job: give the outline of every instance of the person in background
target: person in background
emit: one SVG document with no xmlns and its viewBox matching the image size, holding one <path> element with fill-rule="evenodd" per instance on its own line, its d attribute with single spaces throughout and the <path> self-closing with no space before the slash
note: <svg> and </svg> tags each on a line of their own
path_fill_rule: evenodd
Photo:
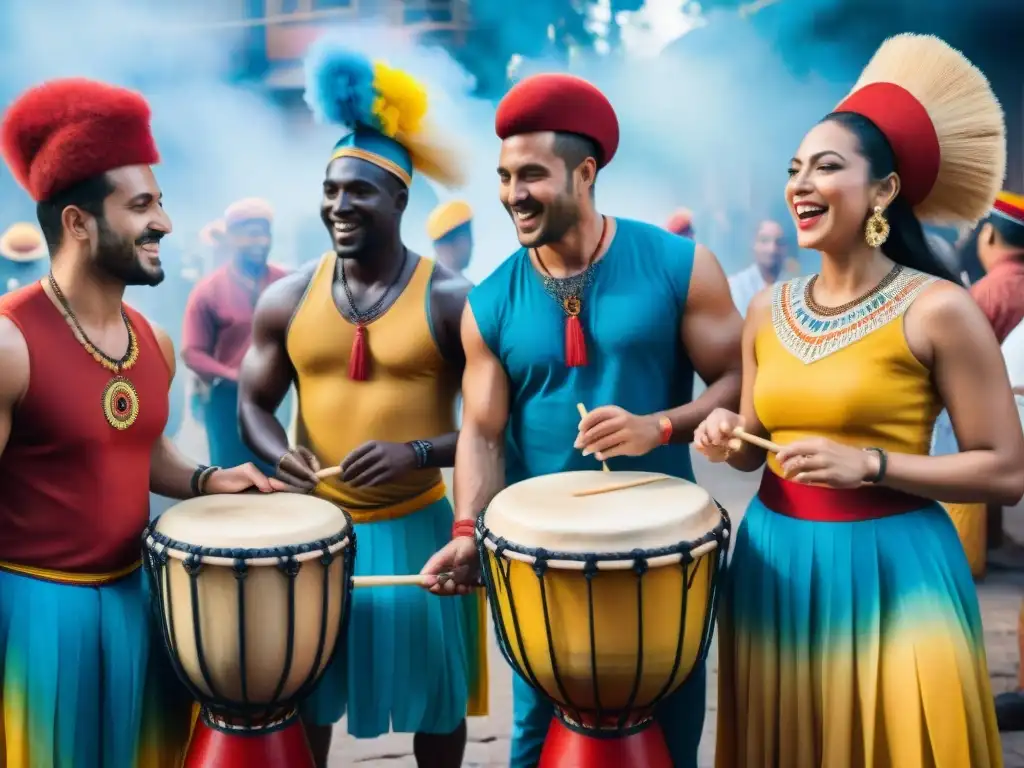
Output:
<svg viewBox="0 0 1024 768">
<path fill-rule="evenodd" d="M 181 356 L 187 367 L 209 386 L 209 395 L 203 412 L 212 465 L 228 466 L 251 461 L 271 475 L 275 469 L 260 460 L 241 440 L 238 423 L 238 372 L 251 340 L 253 315 L 258 298 L 268 286 L 285 276 L 288 271 L 268 263 L 273 213 L 270 204 L 261 199 L 251 198 L 233 203 L 225 212 L 224 251 L 230 255 L 229 260 L 200 281 L 190 295 L 184 318 Z"/>
<path fill-rule="evenodd" d="M 1024 196 L 1004 191 L 999 193 L 989 215 L 963 239 L 961 257 L 970 260 L 972 248 L 985 274 L 969 286 L 970 293 L 985 314 L 999 343 L 1003 343 L 1024 317 Z M 990 567 L 1020 569 L 1024 564 L 1024 548 L 1004 534 L 1002 507 L 990 505 L 987 511 L 987 562 Z M 932 455 L 956 454 L 959 450 L 948 412 L 944 411 L 937 417 L 932 446 Z"/>
<path fill-rule="evenodd" d="M 471 263 L 473 246 L 472 227 L 473 211 L 467 202 L 459 200 L 439 204 L 431 213 L 426 224 L 427 235 L 433 242 L 437 261 L 461 276 Z"/>
<path fill-rule="evenodd" d="M 788 249 L 785 239 L 785 231 L 780 223 L 772 219 L 761 219 L 754 235 L 754 263 L 729 277 L 729 289 L 732 293 L 732 300 L 741 315 L 746 315 L 746 307 L 750 306 L 751 300 L 766 288 L 778 282 L 786 263 L 786 256 Z"/>
<path fill-rule="evenodd" d="M 996 714 L 999 730 L 1005 732 L 1024 731 L 1024 598 L 1022 601 L 1018 624 L 1018 673 L 1017 690 L 1004 693 L 995 697 Z M 1007 337 L 1002 344 L 1002 352 L 1017 407 L 1019 418 L 1024 430 L 1024 323 L 1020 323 Z M 1011 515 L 1019 516 L 1024 514 L 1024 498 L 1014 506 L 1006 510 Z"/>
<path fill-rule="evenodd" d="M 771 219 L 762 219 L 757 226 L 753 245 L 754 263 L 743 270 L 729 277 L 729 285 L 733 300 L 741 315 L 745 317 L 748 306 L 755 295 L 765 288 L 778 282 L 786 266 L 788 247 L 784 227 L 778 222 Z"/>
<path fill-rule="evenodd" d="M 35 225 L 25 222 L 18 222 L 10 226 L 0 238 L 0 295 L 13 291 L 20 287 L 40 279 L 46 275 L 48 250 L 42 235 Z"/>
<path fill-rule="evenodd" d="M 1024 196 L 1003 192 L 999 193 L 990 216 L 978 228 L 977 254 L 985 270 L 985 276 L 970 287 L 970 293 L 989 319 L 1000 345 L 1024 317 Z"/>
<path fill-rule="evenodd" d="M 665 227 L 668 231 L 680 236 L 686 237 L 692 240 L 695 238 L 695 232 L 693 226 L 693 217 L 692 213 L 689 209 L 681 208 L 675 211 L 667 220 Z"/>
</svg>

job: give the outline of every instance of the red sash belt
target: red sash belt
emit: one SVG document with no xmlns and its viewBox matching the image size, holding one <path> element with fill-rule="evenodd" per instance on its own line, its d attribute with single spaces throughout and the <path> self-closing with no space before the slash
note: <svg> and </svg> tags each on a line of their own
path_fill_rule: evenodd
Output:
<svg viewBox="0 0 1024 768">
<path fill-rule="evenodd" d="M 882 486 L 867 485 L 854 489 L 837 489 L 821 486 L 799 484 L 780 477 L 766 467 L 758 493 L 759 500 L 771 510 L 792 518 L 820 522 L 852 522 L 886 517 L 925 508 L 935 503 L 926 499 Z"/>
</svg>

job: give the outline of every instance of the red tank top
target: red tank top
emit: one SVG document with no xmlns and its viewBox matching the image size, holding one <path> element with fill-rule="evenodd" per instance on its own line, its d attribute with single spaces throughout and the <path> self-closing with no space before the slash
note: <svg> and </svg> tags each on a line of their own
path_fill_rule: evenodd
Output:
<svg viewBox="0 0 1024 768">
<path fill-rule="evenodd" d="M 121 375 L 130 380 L 138 394 L 139 412 L 135 423 L 122 431 L 108 424 L 103 405 L 104 390 L 114 375 L 86 351 L 38 282 L 0 298 L 0 315 L 11 319 L 26 340 L 30 363 L 29 389 L 15 410 L 10 438 L 0 457 L 0 561 L 68 572 L 109 574 L 140 559 L 142 532 L 149 519 L 149 480 L 152 448 L 162 435 L 168 416 L 169 368 L 152 328 L 140 314 L 126 305 L 125 310 L 135 330 L 139 347 L 138 361 Z"/>
</svg>

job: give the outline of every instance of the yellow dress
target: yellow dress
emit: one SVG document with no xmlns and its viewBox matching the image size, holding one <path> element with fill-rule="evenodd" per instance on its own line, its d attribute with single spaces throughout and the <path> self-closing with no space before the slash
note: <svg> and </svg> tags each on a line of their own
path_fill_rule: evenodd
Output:
<svg viewBox="0 0 1024 768">
<path fill-rule="evenodd" d="M 771 456 L 760 495 L 752 501 L 738 530 L 720 616 L 717 768 L 1000 768 L 1002 761 L 976 593 L 965 554 L 947 513 L 939 504 L 872 487 L 849 491 L 800 486 L 778 478 L 779 466 Z M 807 277 L 775 287 L 771 322 L 760 329 L 755 342 L 758 369 L 754 390 L 755 410 L 773 440 L 782 444 L 817 435 L 858 448 L 881 447 L 892 453 L 928 454 L 933 422 L 941 407 L 927 370 L 912 354 L 903 335 L 903 314 L 932 278 L 906 269 L 862 302 L 833 317 L 817 311 L 806 295 Z"/>
</svg>

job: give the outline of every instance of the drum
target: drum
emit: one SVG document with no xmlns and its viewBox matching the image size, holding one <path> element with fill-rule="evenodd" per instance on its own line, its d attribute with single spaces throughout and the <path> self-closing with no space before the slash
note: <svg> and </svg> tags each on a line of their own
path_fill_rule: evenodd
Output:
<svg viewBox="0 0 1024 768">
<path fill-rule="evenodd" d="M 271 768 L 313 768 L 312 756 L 296 711 L 332 658 L 347 619 L 355 543 L 352 525 L 347 513 L 331 503 L 308 495 L 266 494 L 211 495 L 180 502 L 150 524 L 144 536 L 145 559 L 167 649 L 176 672 L 202 708 L 183 768 Z"/>
<path fill-rule="evenodd" d="M 727 513 L 702 488 L 684 480 L 650 473 L 581 471 L 540 476 L 512 485 L 496 495 L 478 522 L 477 539 L 499 647 L 515 671 L 554 705 L 557 713 L 546 739 L 540 765 L 544 768 L 576 766 L 630 768 L 672 766 L 664 739 L 653 719 L 659 702 L 679 688 L 707 654 L 713 630 L 719 576 L 723 568 L 731 526 Z"/>
</svg>

